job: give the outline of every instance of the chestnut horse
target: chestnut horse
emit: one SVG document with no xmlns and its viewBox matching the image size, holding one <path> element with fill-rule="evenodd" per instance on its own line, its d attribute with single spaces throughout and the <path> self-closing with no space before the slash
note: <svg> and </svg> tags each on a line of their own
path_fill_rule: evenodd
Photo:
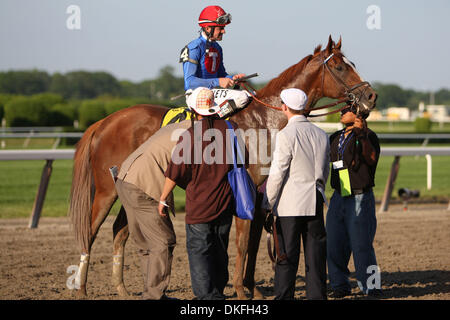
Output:
<svg viewBox="0 0 450 320">
<path fill-rule="evenodd" d="M 81 260 L 76 282 L 79 287 L 79 296 L 85 296 L 90 253 L 97 233 L 117 198 L 117 194 L 108 168 L 120 164 L 136 149 L 159 129 L 164 115 L 169 108 L 152 105 L 137 105 L 116 112 L 90 126 L 77 145 L 74 161 L 73 174 L 69 211 L 81 252 Z M 337 99 L 358 97 L 358 102 L 364 108 L 372 109 L 375 105 L 376 93 L 358 74 L 354 66 L 341 52 L 341 38 L 336 45 L 330 36 L 326 47 L 323 51 L 320 45 L 309 55 L 283 72 L 255 94 L 258 99 L 253 100 L 248 107 L 232 116 L 232 120 L 236 122 L 240 129 L 267 129 L 267 145 L 266 154 L 271 155 L 271 130 L 279 130 L 288 123 L 283 113 L 275 108 L 269 108 L 264 105 L 281 106 L 280 93 L 282 89 L 293 87 L 302 89 L 309 96 L 307 110 L 311 110 L 318 100 L 324 97 Z M 258 207 L 253 221 L 235 218 L 237 255 L 233 284 L 238 299 L 246 299 L 244 286 L 248 288 L 253 298 L 264 298 L 255 287 L 254 274 L 257 253 L 261 236 L 264 214 Z M 127 295 L 123 280 L 124 247 L 129 234 L 125 212 L 122 206 L 113 226 L 113 266 L 112 281 L 120 295 Z M 267 171 L 260 170 L 271 166 L 269 162 L 249 165 L 249 173 L 256 185 L 260 186 L 265 180 Z M 257 152 L 258 146 L 247 146 L 249 153 Z M 246 264 L 245 279 L 243 277 Z M 362 83 L 366 84 L 363 89 Z"/>
</svg>

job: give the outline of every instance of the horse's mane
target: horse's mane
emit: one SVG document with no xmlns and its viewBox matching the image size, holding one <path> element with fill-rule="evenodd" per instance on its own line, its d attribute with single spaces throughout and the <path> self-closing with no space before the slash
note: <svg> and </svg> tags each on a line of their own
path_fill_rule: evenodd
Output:
<svg viewBox="0 0 450 320">
<path fill-rule="evenodd" d="M 301 73 L 310 60 L 320 53 L 322 46 L 318 45 L 315 49 L 313 54 L 307 56 L 297 63 L 293 65 L 284 71 L 277 77 L 273 79 L 264 87 L 257 92 L 257 96 L 269 96 L 275 94 L 295 76 Z"/>
</svg>

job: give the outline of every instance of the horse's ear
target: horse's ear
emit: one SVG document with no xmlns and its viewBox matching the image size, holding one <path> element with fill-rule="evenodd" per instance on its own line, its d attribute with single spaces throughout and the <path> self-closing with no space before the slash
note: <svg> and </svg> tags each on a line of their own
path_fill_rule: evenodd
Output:
<svg viewBox="0 0 450 320">
<path fill-rule="evenodd" d="M 335 47 L 336 49 L 341 50 L 342 42 L 342 37 L 340 36 L 339 40 Z"/>
<path fill-rule="evenodd" d="M 333 45 L 334 43 L 332 39 L 331 35 L 329 35 L 328 43 L 326 49 L 325 48 L 327 55 L 331 54 Z"/>
</svg>

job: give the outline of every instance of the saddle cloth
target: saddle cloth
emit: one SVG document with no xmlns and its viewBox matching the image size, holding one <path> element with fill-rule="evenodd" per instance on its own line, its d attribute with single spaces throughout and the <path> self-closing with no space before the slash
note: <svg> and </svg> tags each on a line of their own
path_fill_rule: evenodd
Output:
<svg viewBox="0 0 450 320">
<path fill-rule="evenodd" d="M 164 116 L 161 124 L 161 128 L 169 124 L 176 123 L 186 120 L 188 120 L 192 118 L 193 112 L 191 111 L 186 107 L 180 107 L 176 108 L 173 108 L 168 110 Z"/>
</svg>

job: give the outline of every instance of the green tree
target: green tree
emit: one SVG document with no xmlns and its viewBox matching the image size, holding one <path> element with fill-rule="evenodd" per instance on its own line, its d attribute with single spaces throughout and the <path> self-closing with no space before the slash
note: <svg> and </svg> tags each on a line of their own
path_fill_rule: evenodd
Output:
<svg viewBox="0 0 450 320">
<path fill-rule="evenodd" d="M 377 102 L 377 109 L 384 109 L 395 106 L 407 106 L 408 100 L 411 96 L 411 92 L 404 90 L 399 86 L 394 84 L 388 84 L 374 83 L 374 88 L 378 95 Z"/>
<path fill-rule="evenodd" d="M 163 99 L 167 99 L 173 96 L 178 94 L 184 90 L 184 82 L 183 78 L 174 76 L 174 66 L 167 65 L 160 69 L 158 77 L 150 83 L 150 92 L 152 98 Z"/>
<path fill-rule="evenodd" d="M 33 70 L 27 70 L 23 71 L 16 71 L 0 72 L 0 93 L 18 94 L 29 95 L 40 93 L 48 91 L 50 85 L 51 77 L 45 71 Z"/>
<path fill-rule="evenodd" d="M 97 72 L 75 71 L 66 74 L 65 76 L 57 75 L 52 83 L 52 90 L 62 95 L 67 98 L 80 99 L 87 99 L 94 98 L 103 94 L 120 95 L 120 86 L 118 81 L 111 75 L 105 72 Z"/>
<path fill-rule="evenodd" d="M 52 77 L 51 82 L 49 90 L 51 92 L 59 94 L 66 99 L 70 98 L 72 95 L 72 88 L 68 82 L 68 80 L 66 76 L 60 73 L 56 73 L 52 75 Z"/>
<path fill-rule="evenodd" d="M 435 93 L 435 100 L 436 104 L 439 104 L 450 105 L 450 90 L 442 88 L 436 92 Z"/>
</svg>

